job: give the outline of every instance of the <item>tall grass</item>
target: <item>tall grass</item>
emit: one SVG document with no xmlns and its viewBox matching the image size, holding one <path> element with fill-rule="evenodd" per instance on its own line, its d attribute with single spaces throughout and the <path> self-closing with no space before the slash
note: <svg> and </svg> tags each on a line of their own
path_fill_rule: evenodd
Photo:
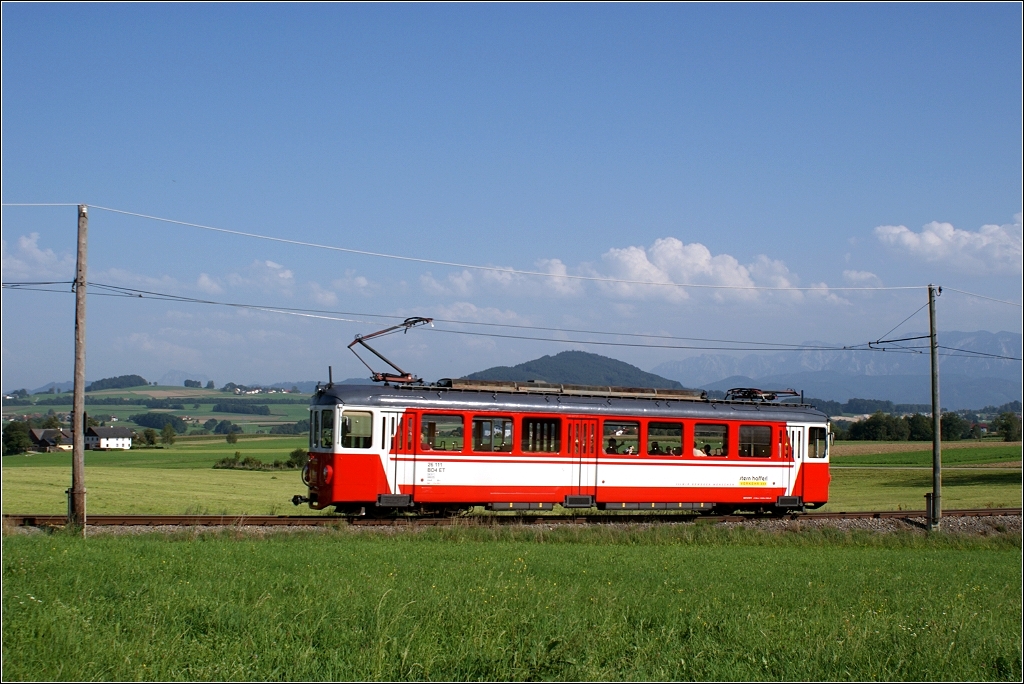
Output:
<svg viewBox="0 0 1024 684">
<path fill-rule="evenodd" d="M 255 537 L 238 532 L 80 539 L 64 534 L 4 537 L 3 544 L 3 679 L 332 679 L 351 680 L 418 679 L 490 680 L 583 679 L 673 680 L 888 679 L 1021 679 L 1021 550 L 1019 537 L 1000 535 L 986 539 L 852 535 L 835 531 L 771 534 L 697 525 L 625 529 L 456 528 L 396 534 L 345 529 Z"/>
</svg>

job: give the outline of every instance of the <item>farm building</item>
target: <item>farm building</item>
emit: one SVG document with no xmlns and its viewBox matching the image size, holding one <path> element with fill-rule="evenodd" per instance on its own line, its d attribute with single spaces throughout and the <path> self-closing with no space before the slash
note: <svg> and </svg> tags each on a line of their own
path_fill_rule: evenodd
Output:
<svg viewBox="0 0 1024 684">
<path fill-rule="evenodd" d="M 133 433 L 128 428 L 120 427 L 89 427 L 85 434 L 85 448 L 92 450 L 123 449 L 131 449 Z"/>
<path fill-rule="evenodd" d="M 73 434 L 70 430 L 52 429 L 30 429 L 29 435 L 35 449 L 46 451 L 71 451 L 73 444 Z"/>
</svg>

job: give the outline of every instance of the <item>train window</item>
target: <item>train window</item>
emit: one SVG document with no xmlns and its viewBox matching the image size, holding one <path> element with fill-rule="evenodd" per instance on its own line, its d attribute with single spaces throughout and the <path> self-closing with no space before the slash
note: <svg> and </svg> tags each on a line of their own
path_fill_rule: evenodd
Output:
<svg viewBox="0 0 1024 684">
<path fill-rule="evenodd" d="M 522 449 L 526 452 L 543 452 L 556 453 L 560 451 L 561 434 L 560 430 L 561 424 L 560 419 L 549 419 L 527 418 L 522 421 Z"/>
<path fill-rule="evenodd" d="M 421 418 L 421 449 L 426 450 L 455 451 L 462 451 L 464 435 L 464 420 L 462 416 L 452 415 L 425 414 Z"/>
<path fill-rule="evenodd" d="M 695 424 L 693 455 L 716 456 L 728 456 L 728 427 L 723 424 Z"/>
<path fill-rule="evenodd" d="M 603 429 L 603 440 L 604 454 L 637 454 L 639 450 L 639 422 L 619 422 L 605 421 Z"/>
<path fill-rule="evenodd" d="M 649 422 L 647 433 L 647 454 L 652 455 L 682 455 L 682 423 Z"/>
<path fill-rule="evenodd" d="M 473 450 L 483 452 L 511 452 L 513 439 L 513 422 L 511 418 L 474 418 L 473 423 Z"/>
<path fill-rule="evenodd" d="M 314 410 L 310 412 L 310 427 L 309 444 L 311 449 L 318 447 L 319 429 L 319 412 Z"/>
<path fill-rule="evenodd" d="M 808 429 L 808 458 L 825 458 L 827 454 L 827 434 L 825 428 L 813 427 Z"/>
<path fill-rule="evenodd" d="M 334 414 L 333 410 L 321 410 L 319 447 L 324 448 L 332 448 L 334 444 L 333 438 Z"/>
<path fill-rule="evenodd" d="M 372 433 L 373 427 L 372 412 L 344 411 L 342 415 L 341 435 L 342 448 L 366 449 L 372 447 Z"/>
<path fill-rule="evenodd" d="M 760 426 L 742 425 L 739 430 L 739 455 L 742 457 L 771 457 L 771 443 L 772 431 L 770 426 Z"/>
</svg>

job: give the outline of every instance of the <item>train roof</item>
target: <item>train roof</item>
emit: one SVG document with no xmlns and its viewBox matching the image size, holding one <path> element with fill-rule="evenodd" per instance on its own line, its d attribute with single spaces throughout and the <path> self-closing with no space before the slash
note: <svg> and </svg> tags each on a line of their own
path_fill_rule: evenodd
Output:
<svg viewBox="0 0 1024 684">
<path fill-rule="evenodd" d="M 698 391 L 568 385 L 533 383 L 443 381 L 435 385 L 330 385 L 321 387 L 311 400 L 311 405 L 330 405 L 339 404 L 388 409 L 410 408 L 461 411 L 502 411 L 536 413 L 582 413 L 608 416 L 698 418 L 733 420 L 751 419 L 782 422 L 792 421 L 827 422 L 827 415 L 811 406 L 802 404 L 780 404 L 760 401 L 708 399 Z"/>
</svg>

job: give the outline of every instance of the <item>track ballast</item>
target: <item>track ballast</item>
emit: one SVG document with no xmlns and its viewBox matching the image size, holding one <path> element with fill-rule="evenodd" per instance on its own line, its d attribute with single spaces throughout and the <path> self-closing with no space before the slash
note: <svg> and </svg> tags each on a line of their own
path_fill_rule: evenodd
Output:
<svg viewBox="0 0 1024 684">
<path fill-rule="evenodd" d="M 89 515 L 86 522 L 88 526 L 167 526 L 212 527 L 251 526 L 309 527 L 339 525 L 370 526 L 506 525 L 660 523 L 735 522 L 762 519 L 790 520 L 924 518 L 925 510 L 899 510 L 893 511 L 819 512 L 782 514 L 773 516 L 755 515 L 693 515 L 621 514 L 519 515 L 501 514 L 454 516 L 405 516 L 383 517 L 325 515 Z M 4 525 L 36 527 L 62 527 L 68 524 L 67 515 L 4 514 Z M 943 517 L 1021 516 L 1022 508 L 943 510 Z"/>
</svg>

